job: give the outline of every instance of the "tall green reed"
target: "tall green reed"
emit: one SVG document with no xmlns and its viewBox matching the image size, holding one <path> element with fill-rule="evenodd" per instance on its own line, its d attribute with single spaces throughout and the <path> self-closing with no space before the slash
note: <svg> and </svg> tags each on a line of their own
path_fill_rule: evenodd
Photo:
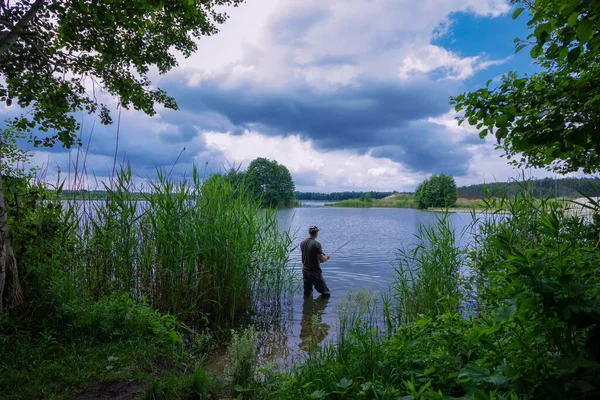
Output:
<svg viewBox="0 0 600 400">
<path fill-rule="evenodd" d="M 420 315 L 435 316 L 456 309 L 460 298 L 460 272 L 465 259 L 465 252 L 457 246 L 456 234 L 449 219 L 449 214 L 446 213 L 436 217 L 436 223 L 432 225 L 420 224 L 418 233 L 415 235 L 418 245 L 409 249 L 400 249 L 398 253 L 398 264 L 395 268 L 396 273 L 392 287 L 396 310 L 396 323 L 403 323 L 415 321 Z"/>
<path fill-rule="evenodd" d="M 105 185 L 108 195 L 105 201 L 93 201 L 88 204 L 73 204 L 73 216 L 78 219 L 78 224 L 82 229 L 80 233 L 80 253 L 81 261 L 77 264 L 78 270 L 77 278 L 91 297 L 100 298 L 115 292 L 124 292 L 139 296 L 135 291 L 136 287 L 136 252 L 139 240 L 139 233 L 136 228 L 137 210 L 137 203 L 132 197 L 133 186 L 131 168 L 127 166 L 119 171 L 112 189 Z"/>
<path fill-rule="evenodd" d="M 191 179 L 177 182 L 160 170 L 155 181 L 149 183 L 150 190 L 140 202 L 130 167 L 121 169 L 107 190 L 106 201 L 74 202 L 72 215 L 76 216 L 80 234 L 77 267 L 73 277 L 87 296 L 99 298 L 115 293 L 128 293 L 132 298 L 146 301 L 158 310 L 186 316 L 207 316 L 218 324 L 238 321 L 255 303 L 285 291 L 292 282 L 291 273 L 286 267 L 291 243 L 289 235 L 278 230 L 275 210 L 265 210 L 242 185 L 234 187 L 219 175 L 203 180 L 194 168 Z"/>
</svg>

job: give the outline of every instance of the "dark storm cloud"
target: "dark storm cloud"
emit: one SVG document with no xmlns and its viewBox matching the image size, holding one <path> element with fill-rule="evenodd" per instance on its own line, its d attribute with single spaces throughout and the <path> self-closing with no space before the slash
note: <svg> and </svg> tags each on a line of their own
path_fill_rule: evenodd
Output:
<svg viewBox="0 0 600 400">
<path fill-rule="evenodd" d="M 442 85 L 426 79 L 405 83 L 396 80 L 382 81 L 359 81 L 355 84 L 325 89 L 319 89 L 297 82 L 283 90 L 270 90 L 246 84 L 235 87 L 223 87 L 216 81 L 205 82 L 195 87 L 184 87 L 179 83 L 171 81 L 168 88 L 176 97 L 181 109 L 189 115 L 209 111 L 224 116 L 230 124 L 241 129 L 247 128 L 269 135 L 301 134 L 313 140 L 318 148 L 327 150 L 350 149 L 363 154 L 375 148 L 373 155 L 392 159 L 415 171 L 455 173 L 459 175 L 466 172 L 471 154 L 460 144 L 454 144 L 446 137 L 450 134 L 435 124 L 416 122 L 448 112 L 448 97 L 459 90 L 457 84 L 446 82 Z M 231 131 L 226 125 L 220 131 Z"/>
<path fill-rule="evenodd" d="M 416 171 L 431 173 L 445 173 L 460 176 L 466 174 L 473 154 L 465 149 L 464 141 L 456 142 L 452 141 L 449 133 L 441 127 L 420 121 L 411 124 L 406 128 L 396 132 L 397 136 L 402 137 L 403 141 L 401 145 L 388 145 L 374 148 L 371 153 L 372 156 L 389 158 L 395 160 L 402 160 L 405 165 L 410 167 L 417 166 Z"/>
</svg>

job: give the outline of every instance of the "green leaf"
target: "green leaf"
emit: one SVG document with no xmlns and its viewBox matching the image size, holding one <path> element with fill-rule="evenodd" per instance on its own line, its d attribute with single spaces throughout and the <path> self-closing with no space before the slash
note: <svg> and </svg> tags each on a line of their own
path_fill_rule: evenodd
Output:
<svg viewBox="0 0 600 400">
<path fill-rule="evenodd" d="M 340 388 L 347 389 L 351 386 L 352 386 L 353 381 L 345 378 L 342 378 L 337 384 L 336 382 L 336 386 Z"/>
<path fill-rule="evenodd" d="M 244 389 L 241 385 L 237 384 L 234 387 L 235 390 L 239 393 L 243 392 L 244 390 Z"/>
<path fill-rule="evenodd" d="M 170 339 L 175 343 L 182 343 L 183 341 L 179 334 L 175 331 L 170 331 L 169 334 Z"/>
<path fill-rule="evenodd" d="M 327 393 L 325 391 L 321 390 L 317 390 L 310 394 L 309 398 L 312 399 L 323 399 L 327 397 Z"/>
<path fill-rule="evenodd" d="M 506 138 L 508 134 L 508 129 L 505 127 L 500 127 L 496 133 L 496 137 L 500 139 Z"/>
<path fill-rule="evenodd" d="M 589 106 L 594 104 L 595 103 L 600 101 L 600 94 L 595 95 L 592 99 L 588 100 L 585 104 L 585 106 Z"/>
<path fill-rule="evenodd" d="M 549 23 L 546 23 L 538 25 L 534 32 L 534 36 L 538 38 L 538 39 L 549 33 L 551 29 L 551 25 Z"/>
<path fill-rule="evenodd" d="M 496 121 L 495 122 L 497 127 L 504 127 L 508 126 L 509 117 L 505 114 L 501 114 L 496 117 Z"/>
<path fill-rule="evenodd" d="M 600 364 L 592 360 L 590 360 L 580 357 L 576 357 L 572 356 L 570 357 L 565 357 L 557 360 L 557 366 L 560 370 L 567 371 L 574 371 L 580 368 L 591 369 L 596 369 L 596 370 L 600 368 Z"/>
<path fill-rule="evenodd" d="M 537 45 L 533 47 L 530 53 L 531 57 L 533 58 L 537 58 L 541 55 L 543 50 L 543 46 Z"/>
<path fill-rule="evenodd" d="M 498 322 L 500 322 L 505 321 L 511 318 L 517 311 L 517 306 L 514 304 L 507 306 L 502 306 L 496 309 L 495 311 L 495 315 L 494 320 Z"/>
<path fill-rule="evenodd" d="M 569 26 L 573 27 L 576 25 L 579 20 L 579 12 L 575 12 L 571 14 L 568 19 L 568 24 Z"/>
<path fill-rule="evenodd" d="M 513 19 L 517 19 L 525 9 L 523 7 L 516 9 L 512 16 Z"/>
<path fill-rule="evenodd" d="M 580 47 L 576 47 L 569 52 L 567 58 L 569 64 L 572 65 L 577 62 L 578 59 L 581 53 L 581 49 Z"/>
<path fill-rule="evenodd" d="M 589 18 L 585 18 L 587 19 L 582 20 L 577 27 L 577 37 L 581 43 L 585 43 L 589 41 L 593 37 L 594 31 L 594 24 Z"/>
<path fill-rule="evenodd" d="M 567 46 L 563 46 L 560 51 L 558 57 L 558 59 L 562 61 L 565 60 L 568 55 L 569 51 L 569 49 Z"/>
<path fill-rule="evenodd" d="M 486 378 L 489 376 L 489 370 L 475 364 L 469 363 L 462 369 L 458 377 L 459 379 L 464 378 L 471 378 L 476 380 Z"/>
<path fill-rule="evenodd" d="M 517 53 L 521 51 L 522 49 L 526 47 L 526 44 L 522 44 L 518 46 L 517 46 L 515 50 L 515 53 Z"/>
<path fill-rule="evenodd" d="M 503 385 L 508 383 L 509 382 L 507 378 L 501 375 L 494 375 L 487 378 L 483 379 L 483 381 L 498 385 Z"/>
</svg>

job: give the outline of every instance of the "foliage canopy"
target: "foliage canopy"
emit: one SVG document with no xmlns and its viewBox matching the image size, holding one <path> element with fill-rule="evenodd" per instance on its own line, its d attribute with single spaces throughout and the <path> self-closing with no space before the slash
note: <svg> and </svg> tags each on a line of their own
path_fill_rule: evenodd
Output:
<svg viewBox="0 0 600 400">
<path fill-rule="evenodd" d="M 530 55 L 541 68 L 542 72 L 522 77 L 513 72 L 504 75 L 499 86 L 491 87 L 491 81 L 483 88 L 473 92 L 462 94 L 452 99 L 457 111 L 465 113 L 459 118 L 459 123 L 466 121 L 479 129 L 482 138 L 493 133 L 513 165 L 522 166 L 543 167 L 565 173 L 582 169 L 587 173 L 600 171 L 600 65 L 600 2 L 593 0 L 558 1 L 554 0 L 510 0 L 518 6 L 512 17 L 517 19 L 524 11 L 530 15 L 528 25 L 532 32 L 525 40 L 515 39 L 517 52 L 530 45 Z"/>
<path fill-rule="evenodd" d="M 265 205 L 270 206 L 281 206 L 291 204 L 294 200 L 294 196 L 295 186 L 289 171 L 285 166 L 280 164 L 276 161 L 271 161 L 265 158 L 260 157 L 253 160 L 250 164 L 245 175 L 245 182 L 250 190 L 254 192 L 256 196 L 260 197 Z"/>
<path fill-rule="evenodd" d="M 48 136 L 35 138 L 35 145 L 53 146 L 57 141 L 68 147 L 76 143 L 76 133 L 80 127 L 73 113 L 79 111 L 99 114 L 103 124 L 111 123 L 109 108 L 98 98 L 101 91 L 118 98 L 120 107 L 141 110 L 150 116 L 156 114 L 155 105 L 176 110 L 177 105 L 174 99 L 161 89 L 152 86 L 148 75 L 154 67 L 162 75 L 177 65 L 176 53 L 189 57 L 197 48 L 196 39 L 218 32 L 217 25 L 226 21 L 226 15 L 217 10 L 219 6 L 228 5 L 236 6 L 244 0 L 175 0 L 163 1 L 145 0 L 141 1 L 119 0 L 86 1 L 76 0 L 1 0 L 0 8 L 0 101 L 10 106 L 15 101 L 21 108 L 30 108 L 27 113 L 12 120 L 11 125 L 25 130 L 46 132 Z"/>
<path fill-rule="evenodd" d="M 457 188 L 453 177 L 445 174 L 440 174 L 438 175 L 434 175 L 420 184 L 417 188 L 415 194 L 418 207 L 422 209 L 426 209 L 430 207 L 451 207 L 455 205 L 457 200 Z"/>
</svg>

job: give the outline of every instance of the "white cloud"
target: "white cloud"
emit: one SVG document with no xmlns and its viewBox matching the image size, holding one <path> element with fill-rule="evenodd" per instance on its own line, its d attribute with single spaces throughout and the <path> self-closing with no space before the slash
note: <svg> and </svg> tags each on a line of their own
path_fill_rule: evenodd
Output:
<svg viewBox="0 0 600 400">
<path fill-rule="evenodd" d="M 437 117 L 431 117 L 427 119 L 427 122 L 442 126 L 447 130 L 451 138 L 454 143 L 460 142 L 468 138 L 478 135 L 479 131 L 477 128 L 469 124 L 466 121 L 459 125 L 457 119 L 458 114 L 453 110 L 451 110 L 447 113 Z"/>
<path fill-rule="evenodd" d="M 316 148 L 312 142 L 297 135 L 284 137 L 266 136 L 256 132 L 246 132 L 240 136 L 228 133 L 206 132 L 202 136 L 208 150 L 218 154 L 230 163 L 245 169 L 251 161 L 257 157 L 263 157 L 277 161 L 287 167 L 297 183 L 297 190 L 306 191 L 326 192 L 350 190 L 403 191 L 411 191 L 429 175 L 407 170 L 402 164 L 385 158 L 373 157 L 369 154 L 360 155 L 347 150 L 325 151 Z M 456 177 L 457 184 L 461 186 L 481 183 L 504 182 L 514 179 L 556 177 L 554 173 L 539 169 L 530 169 L 520 170 L 509 165 L 505 159 L 501 157 L 502 151 L 496 149 L 492 138 L 479 144 L 471 145 L 467 148 L 473 155 L 467 175 Z M 200 153 L 196 158 L 198 164 L 208 156 Z M 305 177 L 310 177 L 311 184 L 304 183 Z M 576 173 L 568 176 L 584 176 Z"/>
<path fill-rule="evenodd" d="M 523 169 L 519 169 L 509 165 L 506 158 L 502 158 L 503 150 L 497 149 L 493 139 L 489 138 L 481 145 L 474 145 L 467 147 L 473 154 L 473 158 L 467 173 L 465 176 L 457 177 L 456 181 L 458 185 L 467 185 L 485 183 L 501 182 L 534 178 L 538 179 L 550 177 L 557 177 L 557 174 L 547 170 L 531 168 Z M 574 173 L 566 176 L 573 176 L 580 177 L 584 174 Z"/>
<path fill-rule="evenodd" d="M 242 82 L 251 82 L 258 85 L 281 86 L 299 78 L 312 85 L 349 84 L 358 76 L 381 79 L 401 76 L 404 80 L 416 74 L 444 70 L 448 79 L 463 79 L 482 69 L 503 62 L 503 60 L 490 60 L 476 54 L 463 57 L 436 46 L 431 45 L 431 41 L 449 28 L 449 15 L 458 12 L 469 12 L 482 16 L 495 17 L 510 11 L 507 0 L 329 0 L 263 0 L 244 4 L 230 11 L 231 17 L 218 35 L 199 41 L 199 51 L 189 59 L 180 59 L 181 70 L 176 71 L 177 76 L 184 72 L 192 86 L 215 75 L 230 85 Z"/>
<path fill-rule="evenodd" d="M 310 176 L 315 183 L 314 185 L 301 184 L 296 186 L 301 190 L 327 192 L 365 188 L 382 191 L 403 190 L 411 190 L 426 176 L 421 173 L 410 172 L 399 163 L 386 159 L 372 157 L 370 154 L 360 155 L 347 150 L 325 151 L 318 148 L 309 140 L 305 140 L 297 135 L 282 137 L 266 136 L 256 132 L 246 132 L 242 135 L 234 135 L 227 133 L 208 132 L 203 134 L 207 149 L 218 152 L 232 164 L 247 166 L 255 157 L 263 157 L 277 161 L 287 167 L 296 181 L 299 177 Z M 200 155 L 197 159 L 202 159 L 205 155 Z"/>
<path fill-rule="evenodd" d="M 398 75 L 400 79 L 407 80 L 411 78 L 415 73 L 428 73 L 438 71 L 443 73 L 443 79 L 462 80 L 469 78 L 479 71 L 486 69 L 491 66 L 497 65 L 501 65 L 508 61 L 508 58 L 500 60 L 488 60 L 482 56 L 472 56 L 463 58 L 439 46 L 431 45 L 412 49 L 402 61 L 400 66 Z"/>
</svg>

